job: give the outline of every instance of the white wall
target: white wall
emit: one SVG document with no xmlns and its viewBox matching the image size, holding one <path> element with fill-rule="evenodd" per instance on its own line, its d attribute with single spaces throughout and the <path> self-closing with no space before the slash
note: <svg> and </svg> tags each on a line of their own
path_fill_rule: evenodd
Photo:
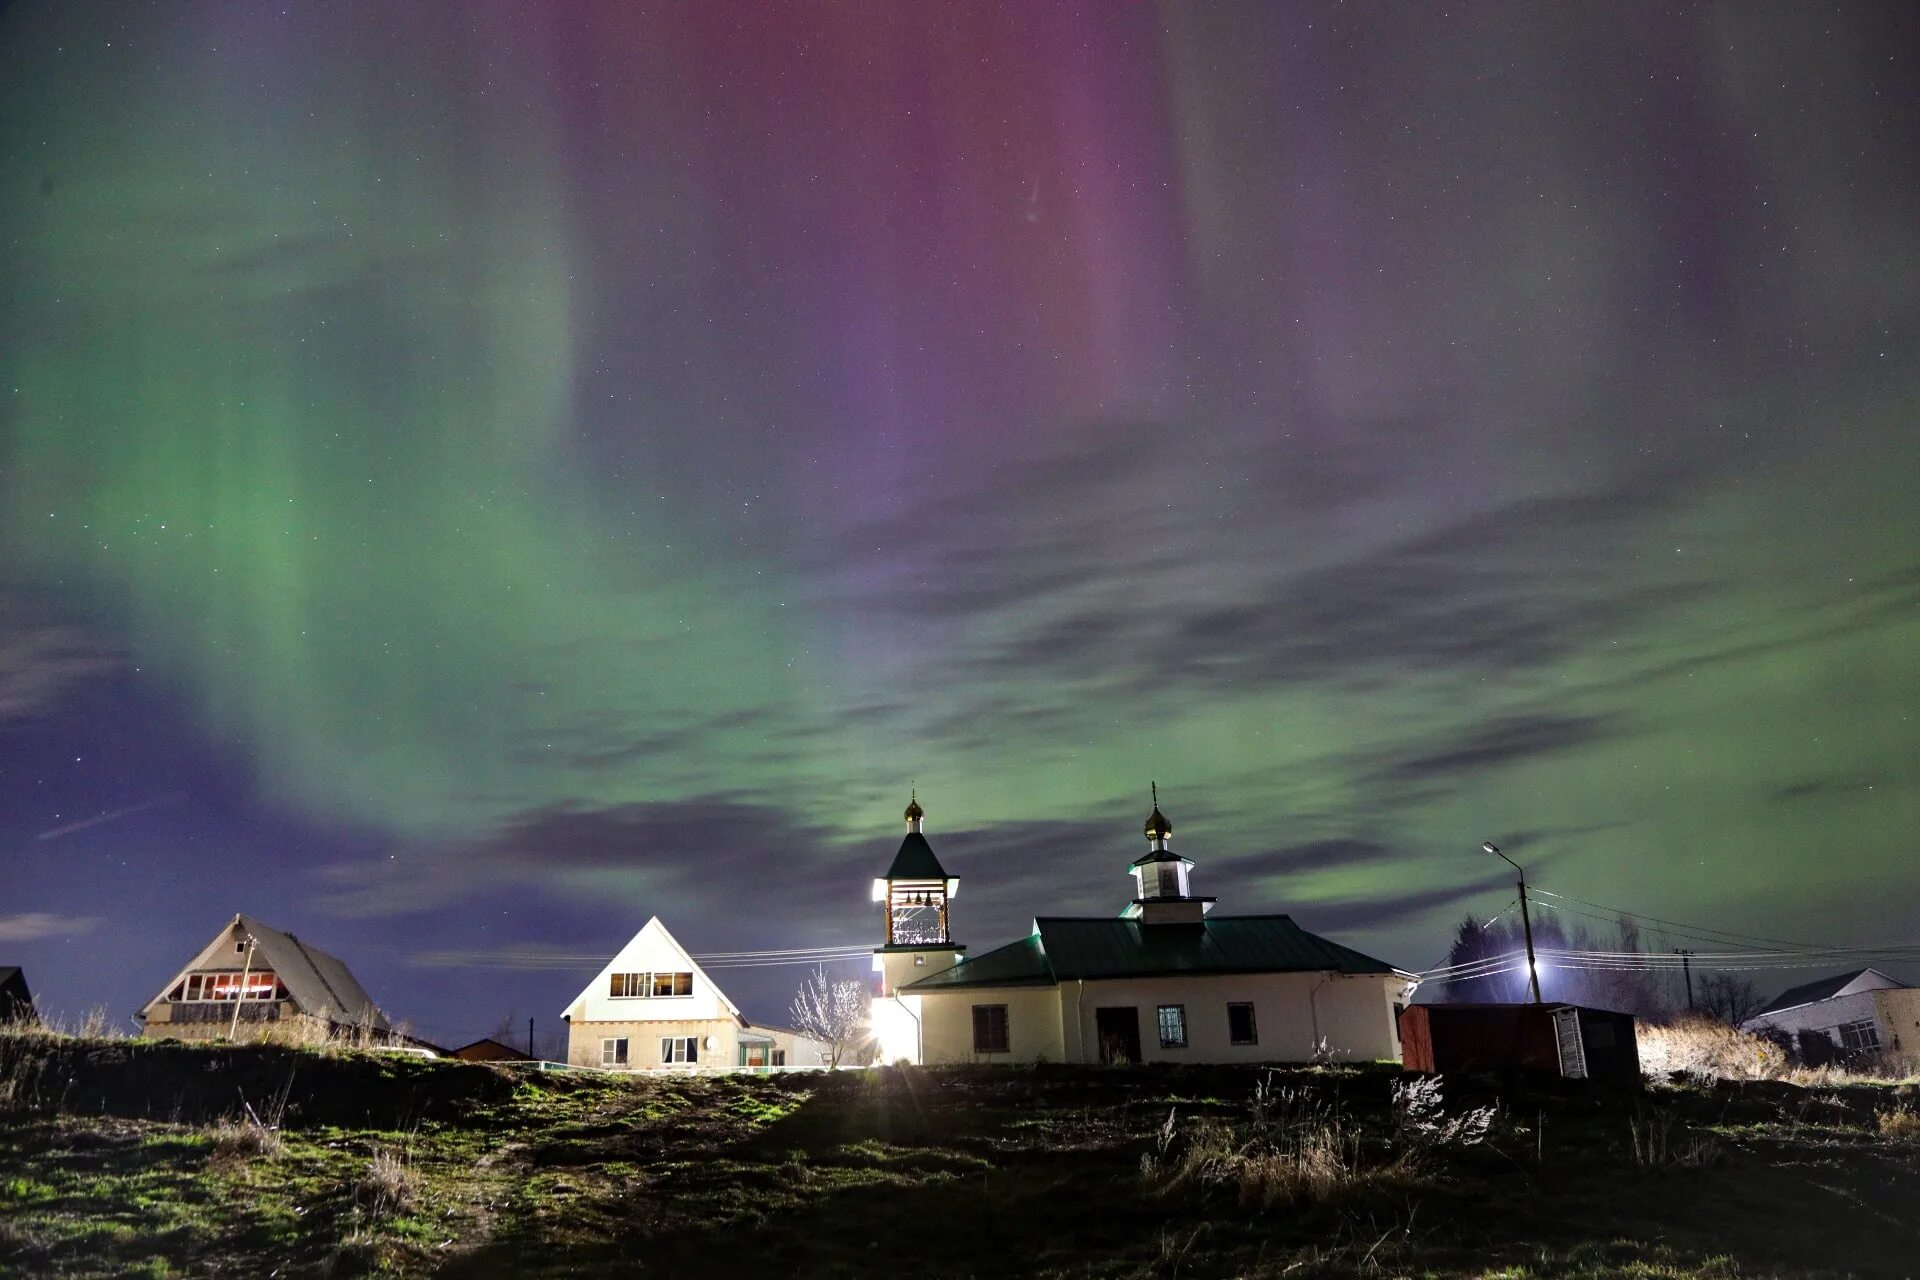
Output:
<svg viewBox="0 0 1920 1280">
<path fill-rule="evenodd" d="M 1342 1060 L 1398 1059 L 1400 1054 L 1393 1008 L 1405 986 L 1404 980 L 1380 975 L 1354 976 L 1313 973 L 1215 975 L 1096 981 L 1060 984 L 1069 1060 L 1098 1062 L 1097 1009 L 1104 1007 L 1135 1007 L 1139 1021 L 1142 1061 L 1218 1063 L 1309 1060 L 1314 1056 L 1316 1037 L 1325 1039 L 1332 1054 Z M 1185 1049 L 1160 1047 L 1157 1012 L 1161 1004 L 1184 1005 L 1188 1044 Z M 1227 1007 L 1229 1003 L 1253 1003 L 1258 1043 L 1251 1045 L 1231 1044 Z"/>
<path fill-rule="evenodd" d="M 571 1065 L 597 1067 L 602 1065 L 602 1039 L 625 1037 L 629 1040 L 629 1060 L 624 1069 L 632 1071 L 695 1070 L 736 1067 L 738 1060 L 738 1023 L 730 1018 L 711 1020 L 570 1022 L 567 1060 Z M 698 1062 L 690 1064 L 666 1064 L 661 1061 L 660 1039 L 693 1037 L 699 1043 Z M 705 1046 L 709 1038 L 714 1042 L 711 1050 Z"/>
<path fill-rule="evenodd" d="M 925 992 L 919 998 L 924 1062 L 1034 1061 L 1098 1062 L 1097 1009 L 1132 1006 L 1139 1021 L 1142 1062 L 1222 1063 L 1311 1060 L 1318 1034 L 1338 1060 L 1397 1060 L 1400 1055 L 1393 1005 L 1404 997 L 1405 981 L 1394 977 L 1287 973 L 1064 982 L 1058 986 Z M 973 1053 L 973 1005 L 1006 1004 L 1009 1012 L 1010 1053 L 989 1058 Z M 1186 1048 L 1160 1047 L 1157 1010 L 1163 1003 L 1184 1005 L 1187 1036 Z M 1250 1045 L 1231 1044 L 1227 1005 L 1253 1003 L 1258 1043 Z M 882 1021 L 884 1001 L 876 1001 L 876 1025 Z"/>
<path fill-rule="evenodd" d="M 1063 1061 L 1069 1060 L 1062 1042 L 1060 998 L 1057 988 L 1028 986 L 927 992 L 920 995 L 922 1061 L 931 1065 L 941 1063 Z M 973 1008 L 977 1005 L 1007 1005 L 1009 1028 L 1009 1053 L 986 1055 L 974 1053 Z"/>
</svg>

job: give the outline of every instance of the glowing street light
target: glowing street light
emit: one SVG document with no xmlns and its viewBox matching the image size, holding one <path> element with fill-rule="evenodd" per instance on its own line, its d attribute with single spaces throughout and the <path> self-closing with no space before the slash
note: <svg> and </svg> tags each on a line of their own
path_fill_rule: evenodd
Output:
<svg viewBox="0 0 1920 1280">
<path fill-rule="evenodd" d="M 1482 844 L 1483 851 L 1499 857 L 1515 869 L 1519 876 L 1518 887 L 1518 899 L 1522 914 L 1529 980 L 1533 1004 L 1543 1003 L 1542 999 L 1531 931 L 1524 869 L 1501 851 L 1497 845 L 1489 840 Z"/>
</svg>

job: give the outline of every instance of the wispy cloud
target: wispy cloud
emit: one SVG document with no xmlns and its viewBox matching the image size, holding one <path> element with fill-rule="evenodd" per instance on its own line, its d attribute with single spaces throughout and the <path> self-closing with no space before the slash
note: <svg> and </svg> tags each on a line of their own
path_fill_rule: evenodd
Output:
<svg viewBox="0 0 1920 1280">
<path fill-rule="evenodd" d="M 68 916 L 42 912 L 33 912 L 0 917 L 0 942 L 6 943 L 38 941 L 91 932 L 100 922 L 100 917 L 84 916 Z"/>
<path fill-rule="evenodd" d="M 7 600 L 0 596 L 0 722 L 35 714 L 50 706 L 72 686 L 88 678 L 115 670 L 121 663 L 118 656 L 75 627 L 21 621 L 10 609 Z"/>
</svg>

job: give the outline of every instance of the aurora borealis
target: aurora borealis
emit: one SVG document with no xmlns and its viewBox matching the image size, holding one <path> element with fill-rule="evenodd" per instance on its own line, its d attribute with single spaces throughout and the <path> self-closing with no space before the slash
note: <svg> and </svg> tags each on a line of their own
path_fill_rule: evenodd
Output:
<svg viewBox="0 0 1920 1280">
<path fill-rule="evenodd" d="M 221 921 L 242 909 L 340 953 L 384 1005 L 436 1036 L 482 1035 L 508 1008 L 549 1019 L 590 973 L 448 967 L 433 952 L 520 947 L 608 954 L 654 913 L 697 950 L 867 941 L 879 928 L 866 897 L 916 781 L 942 861 L 963 878 L 955 935 L 984 948 L 1043 912 L 1119 909 L 1153 778 L 1201 889 L 1229 911 L 1279 911 L 1414 969 L 1433 963 L 1461 913 L 1505 905 L 1505 872 L 1477 850 L 1492 835 L 1544 884 L 1684 921 L 1842 941 L 1920 940 L 1920 499 L 1920 21 L 1910 7 L 1045 4 L 245 4 L 15 3 L 0 22 L 0 950 L 54 1010 L 132 1012 Z M 750 1009 L 777 1010 L 798 970 L 724 979 Z"/>
</svg>

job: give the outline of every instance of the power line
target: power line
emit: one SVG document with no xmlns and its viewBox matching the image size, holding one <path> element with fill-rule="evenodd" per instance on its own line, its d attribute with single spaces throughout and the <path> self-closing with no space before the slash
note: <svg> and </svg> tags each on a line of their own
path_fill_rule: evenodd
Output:
<svg viewBox="0 0 1920 1280">
<path fill-rule="evenodd" d="M 1700 933 L 1723 935 L 1728 940 L 1805 949 L 1818 949 L 1826 945 L 1791 941 L 1718 929 L 1709 926 L 1695 925 L 1665 919 L 1591 901 L 1568 894 L 1563 894 L 1534 887 L 1534 892 L 1562 899 L 1634 919 L 1667 926 L 1679 930 L 1693 930 Z"/>
</svg>

